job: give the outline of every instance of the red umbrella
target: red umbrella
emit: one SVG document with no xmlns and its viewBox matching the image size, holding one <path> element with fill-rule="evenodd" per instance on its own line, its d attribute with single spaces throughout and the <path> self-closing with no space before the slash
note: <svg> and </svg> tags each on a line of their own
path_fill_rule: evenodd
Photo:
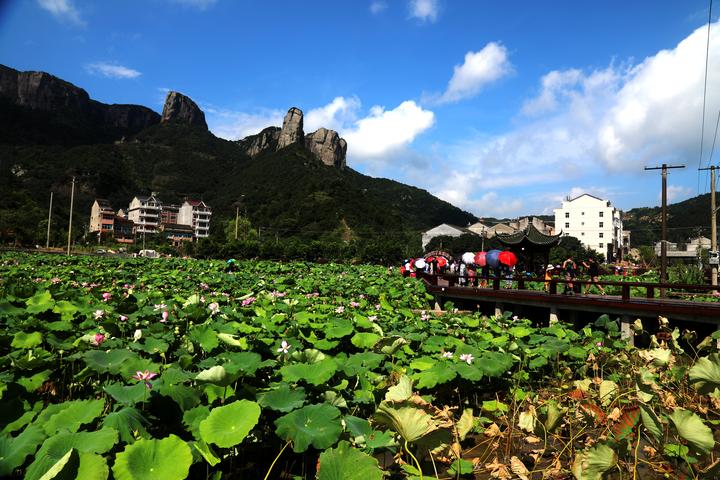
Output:
<svg viewBox="0 0 720 480">
<path fill-rule="evenodd" d="M 431 262 L 435 260 L 435 257 L 434 256 L 430 256 L 426 258 L 425 261 L 429 263 L 430 262 Z"/>
<path fill-rule="evenodd" d="M 439 256 L 437 258 L 436 256 L 437 263 L 439 267 L 443 267 L 447 265 L 447 260 L 445 257 Z"/>
<path fill-rule="evenodd" d="M 486 266 L 486 252 L 477 252 L 474 257 L 474 263 L 479 266 L 482 267 Z"/>
<path fill-rule="evenodd" d="M 501 263 L 511 267 L 515 265 L 517 262 L 517 258 L 515 254 L 509 251 L 504 251 L 499 254 L 498 259 Z"/>
</svg>

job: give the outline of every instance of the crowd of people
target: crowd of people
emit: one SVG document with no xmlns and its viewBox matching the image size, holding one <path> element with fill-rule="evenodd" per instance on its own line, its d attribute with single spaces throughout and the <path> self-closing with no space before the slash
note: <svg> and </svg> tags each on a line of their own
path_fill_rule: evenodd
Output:
<svg viewBox="0 0 720 480">
<path fill-rule="evenodd" d="M 594 286 L 601 295 L 607 294 L 599 280 L 601 272 L 599 263 L 593 258 L 577 262 L 571 255 L 560 264 L 555 265 L 549 264 L 534 271 L 527 271 L 512 252 L 500 252 L 493 256 L 491 252 L 474 254 L 467 253 L 458 258 L 442 255 L 431 255 L 424 258 L 406 259 L 400 269 L 402 276 L 410 277 L 442 275 L 452 282 L 452 285 L 487 288 L 496 277 L 503 280 L 505 288 L 511 288 L 513 279 L 518 275 L 530 278 L 543 278 L 546 292 L 550 290 L 552 279 L 562 279 L 562 293 L 567 295 L 588 294 Z M 625 273 L 614 269 L 612 273 L 619 274 Z M 501 255 L 506 253 L 511 255 Z"/>
</svg>

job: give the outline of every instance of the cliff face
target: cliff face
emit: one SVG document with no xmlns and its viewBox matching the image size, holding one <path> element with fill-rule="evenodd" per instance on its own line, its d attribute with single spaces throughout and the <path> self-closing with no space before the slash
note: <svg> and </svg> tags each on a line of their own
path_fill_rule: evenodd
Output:
<svg viewBox="0 0 720 480">
<path fill-rule="evenodd" d="M 21 72 L 0 64 L 0 98 L 11 105 L 63 118 L 63 123 L 83 127 L 91 126 L 95 130 L 117 137 L 134 134 L 152 125 L 159 123 L 160 117 L 157 113 L 145 107 L 136 105 L 108 105 L 91 99 L 85 90 L 45 72 Z"/>
<path fill-rule="evenodd" d="M 325 128 L 321 128 L 311 134 L 305 135 L 303 129 L 303 113 L 298 107 L 292 107 L 288 111 L 284 119 L 282 128 L 274 127 L 268 127 L 256 135 L 250 136 L 238 141 L 238 145 L 251 157 L 255 157 L 261 153 L 276 151 L 294 144 L 300 144 L 313 153 L 323 164 L 343 169 L 346 165 L 347 142 L 341 138 L 337 132 Z"/>
<path fill-rule="evenodd" d="M 162 114 L 162 123 L 177 123 L 202 127 L 207 130 L 207 125 L 204 114 L 194 101 L 188 97 L 178 92 L 172 91 L 167 95 Z"/>
</svg>

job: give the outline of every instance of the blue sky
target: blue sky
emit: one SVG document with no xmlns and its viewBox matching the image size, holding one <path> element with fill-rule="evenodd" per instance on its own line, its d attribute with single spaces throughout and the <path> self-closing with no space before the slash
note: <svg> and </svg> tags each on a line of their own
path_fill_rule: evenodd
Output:
<svg viewBox="0 0 720 480">
<path fill-rule="evenodd" d="M 670 171 L 670 200 L 677 201 L 710 191 L 708 176 L 696 168 L 708 165 L 720 104 L 720 27 L 715 14 L 711 26 L 703 156 L 700 151 L 708 1 L 498 2 L 447 0 L 253 1 L 227 0 L 146 0 L 142 1 L 20 0 L 0 2 L 0 63 L 22 70 L 44 70 L 86 89 L 92 98 L 109 103 L 137 103 L 160 111 L 167 90 L 177 90 L 193 98 L 204 109 L 211 131 L 225 138 L 238 139 L 270 125 L 280 125 L 287 109 L 295 105 L 305 112 L 306 134 L 322 126 L 338 130 L 348 141 L 348 165 L 361 172 L 418 186 L 481 217 L 552 213 L 563 197 L 587 192 L 608 199 L 622 209 L 660 204 L 660 174 L 642 170 L 662 163 L 687 165 L 687 169 Z"/>
</svg>

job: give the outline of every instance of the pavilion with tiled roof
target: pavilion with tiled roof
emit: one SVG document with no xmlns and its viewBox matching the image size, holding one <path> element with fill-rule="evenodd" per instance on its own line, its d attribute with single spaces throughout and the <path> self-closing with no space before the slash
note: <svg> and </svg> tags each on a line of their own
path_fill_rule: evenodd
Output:
<svg viewBox="0 0 720 480">
<path fill-rule="evenodd" d="M 556 246 L 561 242 L 562 233 L 555 235 L 548 235 L 540 232 L 531 222 L 527 228 L 508 234 L 498 234 L 496 237 L 501 244 L 516 254 L 516 256 L 524 262 L 526 271 L 536 272 L 540 271 L 538 262 L 543 261 L 542 271 L 549 262 L 549 253 L 551 248 Z"/>
</svg>

